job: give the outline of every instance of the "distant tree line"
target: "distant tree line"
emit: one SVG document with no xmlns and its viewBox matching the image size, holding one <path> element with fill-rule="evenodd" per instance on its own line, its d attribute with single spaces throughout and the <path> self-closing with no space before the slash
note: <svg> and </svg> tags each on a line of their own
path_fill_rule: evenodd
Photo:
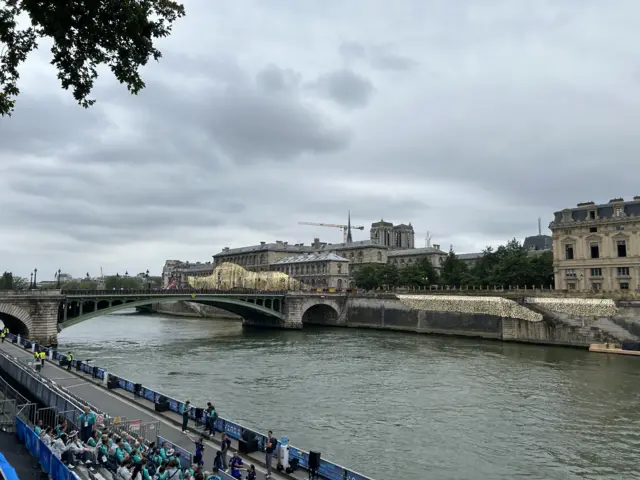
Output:
<svg viewBox="0 0 640 480">
<path fill-rule="evenodd" d="M 0 278 L 0 290 L 27 290 L 29 287 L 29 280 L 23 277 L 15 276 L 11 272 L 5 271 Z"/>
<path fill-rule="evenodd" d="M 354 279 L 357 287 L 368 290 L 380 288 L 419 288 L 437 285 L 441 286 L 478 288 L 500 286 L 527 286 L 548 287 L 554 283 L 553 266 L 553 254 L 547 251 L 532 255 L 515 238 L 506 244 L 495 249 L 488 247 L 484 249 L 481 256 L 471 266 L 459 258 L 451 248 L 441 267 L 439 273 L 428 259 L 424 258 L 413 264 L 400 268 L 393 264 L 365 265 L 356 272 Z"/>
</svg>

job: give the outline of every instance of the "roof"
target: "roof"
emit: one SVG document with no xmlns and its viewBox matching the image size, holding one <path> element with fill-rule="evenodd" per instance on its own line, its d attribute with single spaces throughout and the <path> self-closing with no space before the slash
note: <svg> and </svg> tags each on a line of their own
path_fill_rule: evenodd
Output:
<svg viewBox="0 0 640 480">
<path fill-rule="evenodd" d="M 441 254 L 446 255 L 446 252 L 436 248 L 432 247 L 427 247 L 423 248 L 406 249 L 398 250 L 390 250 L 388 253 L 388 257 L 409 256 L 416 255 L 420 255 Z"/>
<path fill-rule="evenodd" d="M 298 263 L 311 262 L 332 261 L 345 262 L 349 262 L 349 260 L 343 257 L 337 255 L 330 252 L 324 252 L 320 253 L 316 253 L 305 255 L 297 255 L 283 258 L 271 264 L 276 265 Z"/>
<path fill-rule="evenodd" d="M 530 250 L 547 250 L 552 248 L 552 237 L 548 235 L 537 235 L 531 236 L 525 238 L 523 245 L 524 248 Z"/>
<path fill-rule="evenodd" d="M 571 209 L 566 209 L 554 213 L 554 220 L 551 225 L 563 223 L 563 211 L 570 210 L 570 217 L 572 221 L 588 221 L 589 211 L 596 210 L 597 220 L 614 218 L 614 205 L 622 205 L 625 216 L 620 218 L 623 218 L 640 216 L 640 196 L 636 196 L 633 200 L 624 202 L 620 199 L 613 199 L 609 203 L 597 205 L 591 202 L 587 203 L 581 203 L 578 207 Z"/>
<path fill-rule="evenodd" d="M 385 222 L 382 218 L 379 222 L 375 222 L 371 224 L 372 228 L 374 227 L 381 226 L 393 226 L 393 223 L 389 222 Z"/>
<path fill-rule="evenodd" d="M 244 247 L 235 248 L 222 251 L 213 256 L 215 257 L 220 256 L 225 256 L 249 253 L 272 251 L 297 253 L 312 252 L 315 250 L 312 246 L 296 245 L 287 244 L 283 242 L 279 243 L 268 243 Z"/>
<path fill-rule="evenodd" d="M 409 224 L 410 225 L 403 224 L 399 224 L 394 226 L 393 225 L 393 230 L 398 230 L 405 229 L 413 231 L 414 230 L 412 226 Z"/>
<path fill-rule="evenodd" d="M 320 250 L 346 250 L 353 249 L 370 248 L 387 249 L 388 247 L 383 245 L 379 245 L 371 240 L 362 240 L 360 241 L 356 241 L 349 243 L 345 243 L 327 244 L 321 247 L 320 246 Z"/>
<path fill-rule="evenodd" d="M 476 260 L 482 257 L 483 253 L 481 252 L 479 253 L 470 253 L 456 254 L 457 258 L 465 261 Z"/>
</svg>

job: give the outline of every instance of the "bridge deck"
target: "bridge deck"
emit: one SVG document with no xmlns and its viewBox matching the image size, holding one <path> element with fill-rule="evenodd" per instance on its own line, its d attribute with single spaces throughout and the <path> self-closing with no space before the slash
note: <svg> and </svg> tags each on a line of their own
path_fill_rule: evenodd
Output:
<svg viewBox="0 0 640 480">
<path fill-rule="evenodd" d="M 87 375 L 64 369 L 48 361 L 40 374 L 54 381 L 113 417 L 120 416 L 125 417 L 129 420 L 156 421 L 161 421 L 160 435 L 169 441 L 193 453 L 193 443 L 181 433 L 181 416 L 173 412 L 158 413 L 149 408 L 152 404 L 147 400 L 136 398 L 130 393 L 120 389 L 114 390 L 109 390 L 103 387 L 99 381 L 94 380 Z M 254 464 L 258 473 L 258 479 L 264 480 L 266 471 L 264 467 L 264 453 L 259 452 L 248 455 L 241 455 L 246 465 Z M 204 461 L 206 470 L 211 471 L 215 454 L 219 449 L 219 432 L 213 441 L 205 441 Z M 0 343 L 0 349 L 12 356 L 24 359 L 33 358 L 31 353 L 8 342 Z M 309 476 L 305 471 L 299 470 L 290 475 L 280 473 L 276 471 L 274 459 L 272 479 L 305 479 Z M 231 438 L 231 450 L 237 450 L 238 444 L 236 440 Z M 200 432 L 189 425 L 190 435 L 195 436 Z M 278 430 L 276 425 L 273 430 Z"/>
</svg>

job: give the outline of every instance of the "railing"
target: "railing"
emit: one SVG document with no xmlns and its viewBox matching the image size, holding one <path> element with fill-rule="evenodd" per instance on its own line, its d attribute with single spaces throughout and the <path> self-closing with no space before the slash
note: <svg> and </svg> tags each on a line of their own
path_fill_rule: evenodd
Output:
<svg viewBox="0 0 640 480">
<path fill-rule="evenodd" d="M 63 290 L 61 294 L 69 296 L 119 296 L 128 295 L 151 296 L 166 296 L 175 295 L 175 296 L 196 294 L 223 295 L 254 295 L 277 296 L 285 295 L 288 291 L 284 290 L 271 291 L 267 290 L 242 288 L 225 290 L 217 289 L 201 289 L 190 288 L 186 289 L 149 290 L 129 289 L 97 290 Z"/>
<path fill-rule="evenodd" d="M 106 377 L 118 378 L 118 387 L 126 391 L 143 398 L 155 404 L 160 403 L 160 398 L 166 398 L 169 404 L 169 408 L 172 412 L 180 413 L 183 406 L 182 402 L 162 393 L 109 373 L 106 369 L 98 367 L 95 371 L 93 366 L 77 360 L 71 360 L 72 367 L 87 374 L 91 374 L 104 381 Z M 369 477 L 322 458 L 318 474 L 325 480 L 374 480 Z M 247 428 L 240 424 L 219 417 L 216 422 L 217 431 L 226 432 L 228 436 L 237 440 L 241 440 L 246 431 L 251 434 L 258 440 L 258 449 L 264 452 L 267 436 L 259 431 Z M 299 448 L 289 445 L 289 458 L 298 460 L 299 467 L 308 470 L 309 466 L 309 453 Z M 204 422 L 205 414 L 204 409 L 190 408 L 190 418 L 197 421 Z M 53 360 L 67 359 L 66 356 L 54 351 L 52 355 Z M 21 345 L 31 344 L 28 340 L 21 339 Z M 200 418 L 196 417 L 196 410 L 202 411 Z M 179 447 L 185 456 L 190 453 Z M 8 338 L 15 338 L 14 334 L 9 334 Z M 277 448 L 273 455 L 277 457 Z M 46 351 L 43 347 L 36 346 L 36 349 L 41 348 Z M 48 402 L 42 402 L 53 407 Z M 46 384 L 41 385 L 46 388 Z"/>
</svg>

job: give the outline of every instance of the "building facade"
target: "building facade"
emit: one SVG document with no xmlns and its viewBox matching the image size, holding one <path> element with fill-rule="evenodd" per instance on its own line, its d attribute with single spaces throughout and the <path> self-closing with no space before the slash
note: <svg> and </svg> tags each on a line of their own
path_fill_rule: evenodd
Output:
<svg viewBox="0 0 640 480">
<path fill-rule="evenodd" d="M 323 252 L 321 253 L 306 253 L 299 255 L 295 255 L 283 258 L 272 263 L 271 270 L 284 273 L 311 287 L 324 288 L 347 288 L 349 285 L 349 260 L 329 252 Z"/>
<path fill-rule="evenodd" d="M 174 286 L 180 288 L 184 288 L 188 287 L 188 277 L 204 277 L 212 274 L 214 266 L 211 262 L 197 262 L 193 263 L 176 260 L 167 260 L 162 271 L 162 284 L 163 288 Z"/>
<path fill-rule="evenodd" d="M 432 247 L 419 248 L 396 250 L 390 250 L 388 253 L 388 263 L 395 265 L 400 268 L 412 265 L 426 258 L 430 261 L 436 270 L 440 269 L 448 253 L 441 251 L 438 244 Z"/>
<path fill-rule="evenodd" d="M 554 266 L 555 288 L 561 290 L 600 291 L 640 291 L 640 238 L 639 234 L 640 222 L 640 196 L 636 196 L 630 201 L 626 201 L 622 198 L 614 198 L 607 203 L 598 205 L 593 202 L 579 203 L 576 208 L 569 208 L 554 213 L 554 219 L 549 226 L 552 232 Z"/>
<path fill-rule="evenodd" d="M 415 248 L 415 232 L 410 222 L 408 225 L 403 224 L 395 225 L 390 222 L 385 222 L 382 218 L 381 221 L 373 223 L 370 230 L 370 239 L 372 243 L 394 249 L 411 249 Z"/>
</svg>

